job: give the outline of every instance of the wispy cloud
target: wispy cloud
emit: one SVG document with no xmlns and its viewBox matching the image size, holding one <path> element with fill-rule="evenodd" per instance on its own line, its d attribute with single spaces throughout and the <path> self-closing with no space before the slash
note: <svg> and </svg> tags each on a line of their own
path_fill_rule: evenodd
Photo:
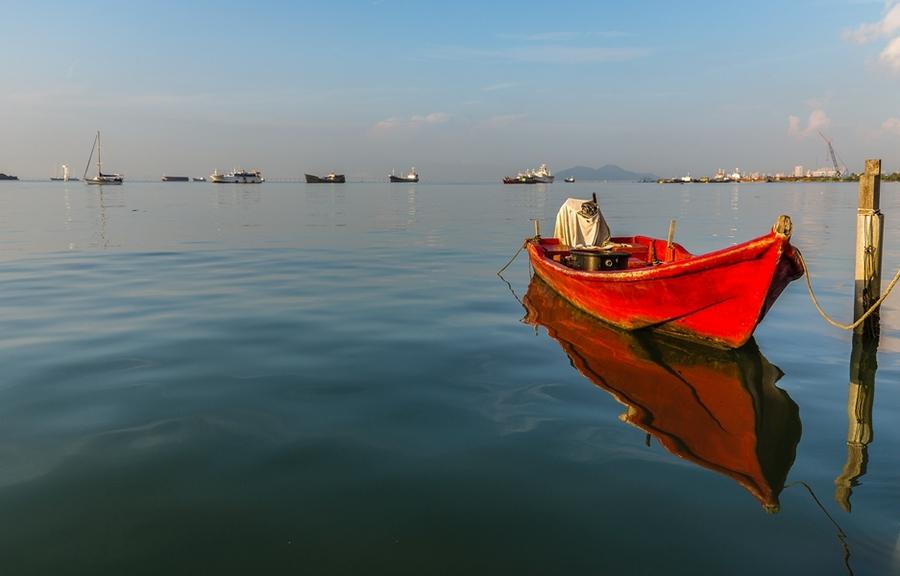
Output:
<svg viewBox="0 0 900 576">
<path fill-rule="evenodd" d="M 890 41 L 881 53 L 878 60 L 883 64 L 896 71 L 900 71 L 900 36 Z"/>
<path fill-rule="evenodd" d="M 496 35 L 496 38 L 520 41 L 535 42 L 560 42 L 574 40 L 584 38 L 622 38 L 630 36 L 629 33 L 618 30 L 604 30 L 600 31 L 581 32 L 565 31 L 552 31 L 529 34 L 519 34 L 501 33 Z"/>
<path fill-rule="evenodd" d="M 823 109 L 815 109 L 810 112 L 805 129 L 802 125 L 801 117 L 792 115 L 788 117 L 788 134 L 797 138 L 804 138 L 821 130 L 825 129 L 831 125 L 831 120 Z"/>
<path fill-rule="evenodd" d="M 444 124 L 450 121 L 450 117 L 447 113 L 441 112 L 433 112 L 425 115 L 414 115 L 406 117 L 398 117 L 396 116 L 387 118 L 376 123 L 373 128 L 384 131 L 396 129 L 413 129 L 423 126 Z"/>
<path fill-rule="evenodd" d="M 519 84 L 511 82 L 502 82 L 483 87 L 481 91 L 487 92 L 491 92 L 510 89 L 519 86 Z"/>
<path fill-rule="evenodd" d="M 488 126 L 497 127 L 508 126 L 526 118 L 528 114 L 508 114 L 504 115 L 497 115 L 488 119 Z"/>
<path fill-rule="evenodd" d="M 844 34 L 845 39 L 861 44 L 871 43 L 886 38 L 891 38 L 881 52 L 879 56 L 880 63 L 896 72 L 900 72 L 900 0 L 888 0 L 885 4 L 885 10 L 882 18 L 876 22 L 863 24 L 852 30 L 848 30 Z"/>
<path fill-rule="evenodd" d="M 894 0 L 886 3 L 885 13 L 881 20 L 873 23 L 866 23 L 862 24 L 853 30 L 849 30 L 844 32 L 845 39 L 861 44 L 869 43 L 882 38 L 890 36 L 900 29 L 900 2 Z"/>
<path fill-rule="evenodd" d="M 554 64 L 572 64 L 632 61 L 645 57 L 650 53 L 650 49 L 629 47 L 618 48 L 600 47 L 582 47 L 552 44 L 550 45 L 516 47 L 490 50 L 461 47 L 444 47 L 432 52 L 432 58 L 451 60 L 470 60 Z"/>
<path fill-rule="evenodd" d="M 900 135 L 900 118 L 894 117 L 890 117 L 882 123 L 881 127 L 882 131 L 896 135 Z"/>
<path fill-rule="evenodd" d="M 561 31 L 559 32 L 545 32 L 530 34 L 515 34 L 503 33 L 497 34 L 497 38 L 506 39 L 537 42 L 550 41 L 557 41 L 576 38 L 579 34 L 575 32 L 569 32 Z"/>
</svg>

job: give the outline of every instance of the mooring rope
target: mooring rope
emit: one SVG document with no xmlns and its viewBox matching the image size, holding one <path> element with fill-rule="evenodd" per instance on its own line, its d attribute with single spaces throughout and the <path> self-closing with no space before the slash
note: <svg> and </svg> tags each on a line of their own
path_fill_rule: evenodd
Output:
<svg viewBox="0 0 900 576">
<path fill-rule="evenodd" d="M 853 330 L 861 324 L 872 314 L 876 311 L 891 292 L 900 279 L 900 269 L 896 273 L 882 296 L 868 308 L 862 316 L 851 324 L 843 324 L 835 321 L 826 313 L 820 305 L 812 287 L 810 270 L 800 250 L 795 245 L 794 249 L 798 255 L 805 271 L 805 277 L 807 288 L 813 303 L 820 314 L 826 322 L 837 328 L 844 330 Z"/>
<path fill-rule="evenodd" d="M 837 530 L 837 537 L 843 549 L 844 555 L 844 563 L 850 575 L 853 576 L 853 571 L 850 565 L 851 552 L 847 535 L 821 502 L 818 498 L 809 484 L 801 480 L 784 485 L 785 490 L 797 485 L 805 488 L 815 503 Z"/>
<path fill-rule="evenodd" d="M 526 243 L 523 243 L 518 250 L 513 256 L 496 274 L 502 278 L 502 273 L 512 264 L 521 252 L 525 247 Z"/>
</svg>

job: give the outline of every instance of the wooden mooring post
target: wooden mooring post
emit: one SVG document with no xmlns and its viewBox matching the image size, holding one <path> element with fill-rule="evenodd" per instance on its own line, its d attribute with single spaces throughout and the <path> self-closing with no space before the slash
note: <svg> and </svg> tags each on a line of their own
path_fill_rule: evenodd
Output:
<svg viewBox="0 0 900 576">
<path fill-rule="evenodd" d="M 841 473 L 835 480 L 835 500 L 848 513 L 851 508 L 850 498 L 854 487 L 865 473 L 868 462 L 868 447 L 874 436 L 872 421 L 879 327 L 878 311 L 854 330 L 851 358 L 847 411 L 848 415 L 847 450 L 847 460 Z M 881 295 L 882 244 L 883 240 L 883 215 L 880 211 L 880 183 L 881 163 L 880 159 L 868 159 L 865 164 L 865 173 L 860 177 L 858 202 L 856 252 L 854 322 L 862 316 Z"/>
<path fill-rule="evenodd" d="M 856 251 L 854 317 L 854 321 L 858 320 L 881 295 L 881 282 L 883 227 L 884 216 L 880 211 L 880 189 L 881 159 L 868 159 L 865 163 L 865 173 L 860 176 L 858 201 Z M 878 313 L 876 312 L 865 322 L 855 329 L 857 333 L 866 333 L 877 335 Z"/>
<path fill-rule="evenodd" d="M 855 332 L 853 336 L 847 406 L 848 426 L 846 446 L 848 455 L 842 471 L 835 481 L 835 499 L 846 512 L 851 512 L 851 497 L 853 488 L 859 484 L 859 479 L 865 475 L 868 463 L 868 446 L 874 438 L 873 414 L 875 379 L 877 367 L 877 340 L 867 337 L 864 333 Z"/>
</svg>

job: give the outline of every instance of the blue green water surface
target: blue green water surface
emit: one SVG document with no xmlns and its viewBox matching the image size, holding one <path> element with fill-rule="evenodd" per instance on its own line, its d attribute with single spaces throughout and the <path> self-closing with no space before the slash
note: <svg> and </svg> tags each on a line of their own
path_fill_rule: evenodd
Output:
<svg viewBox="0 0 900 576">
<path fill-rule="evenodd" d="M 871 412 L 862 415 L 875 434 L 858 451 L 866 458 L 840 503 L 834 485 L 851 458 L 848 446 L 851 336 L 825 324 L 811 304 L 802 281 L 790 285 L 755 334 L 759 352 L 785 373 L 776 384 L 797 404 L 802 432 L 774 515 L 733 478 L 684 459 L 618 418 L 626 407 L 586 378 L 547 331 L 522 322 L 530 271 L 523 255 L 504 273 L 515 295 L 496 274 L 531 232 L 530 218 L 541 218 L 547 231 L 562 200 L 595 192 L 614 234 L 665 236 L 670 218 L 677 218 L 676 239 L 695 254 L 763 235 L 781 213 L 789 214 L 823 308 L 845 323 L 852 315 L 856 188 L 853 184 L 678 185 L 586 183 L 527 186 L 351 183 L 343 186 L 270 183 L 255 186 L 132 182 L 103 190 L 76 183 L 4 182 L 0 184 L 0 574 L 813 574 L 899 574 L 900 557 L 900 294 L 889 299 L 883 310 Z M 899 267 L 900 186 L 882 186 L 886 281 Z"/>
</svg>

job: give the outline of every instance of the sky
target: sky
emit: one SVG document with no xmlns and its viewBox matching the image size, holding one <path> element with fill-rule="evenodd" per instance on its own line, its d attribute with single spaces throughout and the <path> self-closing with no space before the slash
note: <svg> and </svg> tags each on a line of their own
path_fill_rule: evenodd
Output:
<svg viewBox="0 0 900 576">
<path fill-rule="evenodd" d="M 577 165 L 596 167 L 608 164 L 664 176 L 713 174 L 717 168 L 774 173 L 830 165 L 821 132 L 831 139 L 842 164 L 861 172 L 865 158 L 882 158 L 885 171 L 900 170 L 900 0 L 617 1 L 607 2 L 332 0 L 326 2 L 226 1 L 0 1 L 0 171 L 42 180 L 66 162 L 77 175 L 84 170 L 96 131 L 102 130 L 104 169 L 135 179 L 157 179 L 163 174 L 198 176 L 232 168 L 259 169 L 270 179 L 301 177 L 303 173 L 344 172 L 350 179 L 378 179 L 416 166 L 424 181 L 492 181 L 545 162 L 556 172 Z"/>
</svg>

